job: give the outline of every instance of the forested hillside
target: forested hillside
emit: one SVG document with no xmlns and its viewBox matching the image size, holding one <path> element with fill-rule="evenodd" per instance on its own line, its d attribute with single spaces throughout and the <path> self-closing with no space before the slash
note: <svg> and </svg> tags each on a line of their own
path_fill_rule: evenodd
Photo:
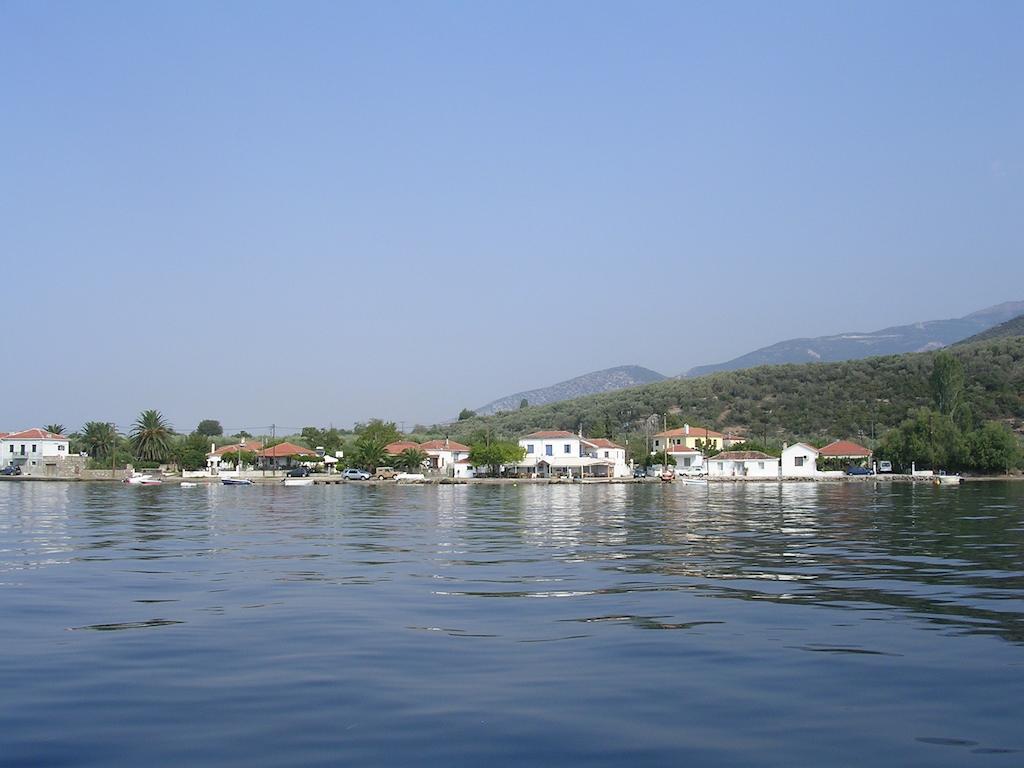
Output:
<svg viewBox="0 0 1024 768">
<path fill-rule="evenodd" d="M 963 345 L 1000 338 L 1019 336 L 1024 336 L 1024 314 L 1014 318 L 964 340 L 958 344 Z"/>
<path fill-rule="evenodd" d="M 928 380 L 936 352 L 877 357 L 837 363 L 769 366 L 714 374 L 697 379 L 677 379 L 486 417 L 470 418 L 450 426 L 453 438 L 468 439 L 482 431 L 508 438 L 543 428 L 576 430 L 580 426 L 591 436 L 623 437 L 661 426 L 663 414 L 671 427 L 684 422 L 771 441 L 801 439 L 860 438 L 869 442 L 905 419 L 912 408 L 932 405 Z M 1014 337 L 953 347 L 950 351 L 963 362 L 966 379 L 962 413 L 976 420 L 1003 420 L 1019 430 L 1024 413 L 1024 338 Z"/>
</svg>

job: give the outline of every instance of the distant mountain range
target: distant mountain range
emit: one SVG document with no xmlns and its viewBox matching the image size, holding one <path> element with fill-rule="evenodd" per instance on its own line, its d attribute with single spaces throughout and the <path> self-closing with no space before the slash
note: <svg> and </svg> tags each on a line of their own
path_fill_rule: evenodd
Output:
<svg viewBox="0 0 1024 768">
<path fill-rule="evenodd" d="M 744 369 L 762 365 L 817 362 L 835 362 L 859 359 L 874 356 L 926 351 L 941 348 L 983 332 L 1024 313 L 1024 302 L 1007 302 L 955 319 L 928 321 L 867 332 L 852 332 L 823 337 L 792 339 L 767 346 L 722 363 L 694 367 L 681 376 L 688 378 L 697 377 L 717 372 Z"/>
<path fill-rule="evenodd" d="M 1019 336 L 1024 336 L 1024 314 L 1010 320 L 995 326 L 987 330 L 957 342 L 957 346 L 966 344 L 995 339 Z"/>
<path fill-rule="evenodd" d="M 525 398 L 530 406 L 547 404 L 580 397 L 665 380 L 666 376 L 649 369 L 633 365 L 627 365 L 589 373 L 546 387 L 512 394 L 493 401 L 475 410 L 478 415 L 491 415 L 500 411 L 510 411 L 518 409 Z"/>
</svg>

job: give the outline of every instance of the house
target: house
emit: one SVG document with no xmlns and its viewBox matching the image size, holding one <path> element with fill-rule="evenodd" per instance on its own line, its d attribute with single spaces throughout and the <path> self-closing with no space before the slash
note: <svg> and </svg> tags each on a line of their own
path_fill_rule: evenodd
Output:
<svg viewBox="0 0 1024 768">
<path fill-rule="evenodd" d="M 785 446 L 782 452 L 781 463 L 781 475 L 785 478 L 817 477 L 818 473 L 816 462 L 820 451 L 811 445 L 799 442 L 792 445 Z"/>
<path fill-rule="evenodd" d="M 690 467 L 700 467 L 704 462 L 704 455 L 700 450 L 682 445 L 671 445 L 668 450 L 668 456 L 675 460 L 675 467 L 678 469 Z"/>
<path fill-rule="evenodd" d="M 411 441 L 396 441 L 385 446 L 385 452 L 392 457 L 396 457 L 401 454 L 404 450 L 411 449 L 421 450 L 421 445 Z"/>
<path fill-rule="evenodd" d="M 308 457 L 313 460 L 320 461 L 320 457 L 314 450 L 288 442 L 284 442 L 257 452 L 257 460 L 260 468 L 273 470 L 292 467 L 296 462 L 296 457 Z"/>
<path fill-rule="evenodd" d="M 851 441 L 839 440 L 829 444 L 820 449 L 819 454 L 821 459 L 838 468 L 842 466 L 853 464 L 859 465 L 868 463 L 872 456 L 872 451 Z"/>
<path fill-rule="evenodd" d="M 262 442 L 243 442 L 235 444 L 223 446 L 219 448 L 212 444 L 206 460 L 207 470 L 210 475 L 218 475 L 220 464 L 223 459 L 224 454 L 228 453 L 251 452 L 259 452 L 263 447 Z"/>
<path fill-rule="evenodd" d="M 708 477 L 723 477 L 773 479 L 779 478 L 779 459 L 758 451 L 727 451 L 707 459 Z"/>
<path fill-rule="evenodd" d="M 690 448 L 698 448 L 698 441 L 704 446 L 719 450 L 725 447 L 725 434 L 703 427 L 697 427 L 686 424 L 682 427 L 661 432 L 654 435 L 653 444 L 653 452 L 659 452 L 677 446 L 684 446 Z"/>
<path fill-rule="evenodd" d="M 66 436 L 49 432 L 40 428 L 33 428 L 13 433 L 0 433 L 0 466 L 18 465 L 24 475 L 49 475 L 56 476 L 66 474 L 61 468 L 68 462 L 70 441 Z"/>
<path fill-rule="evenodd" d="M 427 462 L 429 470 L 448 472 L 453 465 L 464 459 L 468 459 L 470 447 L 446 438 L 442 440 L 431 440 L 417 446 L 419 450 L 427 454 L 428 458 Z"/>
<path fill-rule="evenodd" d="M 477 469 L 468 458 L 464 458 L 455 462 L 451 465 L 453 473 L 453 478 L 470 479 L 475 478 Z"/>
<path fill-rule="evenodd" d="M 525 457 L 518 464 L 505 468 L 512 472 L 544 477 L 608 477 L 626 476 L 630 473 L 625 461 L 625 449 L 608 440 L 586 440 L 581 435 L 566 431 L 538 431 L 522 438 L 517 442 L 525 450 Z"/>
</svg>

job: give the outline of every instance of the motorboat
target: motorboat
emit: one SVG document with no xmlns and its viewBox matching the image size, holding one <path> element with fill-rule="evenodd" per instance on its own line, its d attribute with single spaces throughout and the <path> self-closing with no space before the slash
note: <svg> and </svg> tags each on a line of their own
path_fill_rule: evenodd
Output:
<svg viewBox="0 0 1024 768">
<path fill-rule="evenodd" d="M 125 484 L 134 485 L 158 485 L 162 484 L 162 480 L 155 478 L 148 474 L 134 472 L 131 476 L 124 478 L 122 482 Z"/>
<path fill-rule="evenodd" d="M 193 488 L 198 487 L 199 484 L 194 482 L 184 482 L 180 483 L 180 488 Z"/>
<path fill-rule="evenodd" d="M 288 487 L 293 487 L 310 486 L 314 484 L 314 478 L 310 477 L 285 477 L 282 481 L 283 484 Z"/>
<path fill-rule="evenodd" d="M 956 474 L 952 475 L 940 474 L 935 476 L 933 481 L 935 485 L 959 485 L 962 481 L 961 475 Z"/>
<path fill-rule="evenodd" d="M 703 486 L 707 486 L 709 482 L 705 479 L 692 477 L 680 477 L 679 482 L 684 485 Z"/>
<path fill-rule="evenodd" d="M 222 476 L 221 479 L 223 485 L 253 485 L 253 481 L 251 479 L 229 476 Z"/>
</svg>

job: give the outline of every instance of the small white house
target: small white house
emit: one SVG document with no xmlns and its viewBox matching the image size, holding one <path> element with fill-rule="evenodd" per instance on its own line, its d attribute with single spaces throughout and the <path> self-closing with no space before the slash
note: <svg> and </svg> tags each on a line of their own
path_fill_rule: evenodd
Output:
<svg viewBox="0 0 1024 768">
<path fill-rule="evenodd" d="M 779 459 L 757 451 L 727 451 L 707 459 L 708 477 L 762 479 L 777 479 L 779 475 L 780 464 Z"/>
<path fill-rule="evenodd" d="M 785 478 L 811 478 L 819 476 L 816 463 L 819 453 L 818 449 L 804 443 L 796 443 L 783 448 L 781 460 L 781 475 Z"/>
<path fill-rule="evenodd" d="M 475 468 L 467 457 L 454 462 L 451 466 L 453 469 L 453 475 L 455 478 L 468 479 L 473 479 L 476 475 L 476 466 Z"/>
<path fill-rule="evenodd" d="M 699 467 L 703 465 L 704 461 L 704 454 L 699 450 L 682 445 L 673 445 L 669 447 L 668 456 L 672 457 L 676 461 L 675 466 L 676 470 L 693 467 Z"/>
<path fill-rule="evenodd" d="M 419 445 L 418 449 L 427 454 L 427 464 L 429 469 L 446 473 L 451 471 L 452 466 L 464 459 L 468 459 L 470 447 L 446 438 L 442 440 L 432 440 Z M 456 471 L 455 476 L 459 476 Z"/>
<path fill-rule="evenodd" d="M 17 465 L 21 467 L 23 472 L 30 473 L 32 469 L 67 458 L 69 451 L 69 441 L 67 437 L 38 428 L 34 428 L 14 433 L 0 433 L 0 466 Z"/>
<path fill-rule="evenodd" d="M 612 477 L 630 477 L 632 473 L 626 458 L 626 449 L 610 440 L 603 438 L 589 438 L 582 440 L 582 448 L 585 455 L 595 458 L 613 462 L 612 471 Z"/>
</svg>

